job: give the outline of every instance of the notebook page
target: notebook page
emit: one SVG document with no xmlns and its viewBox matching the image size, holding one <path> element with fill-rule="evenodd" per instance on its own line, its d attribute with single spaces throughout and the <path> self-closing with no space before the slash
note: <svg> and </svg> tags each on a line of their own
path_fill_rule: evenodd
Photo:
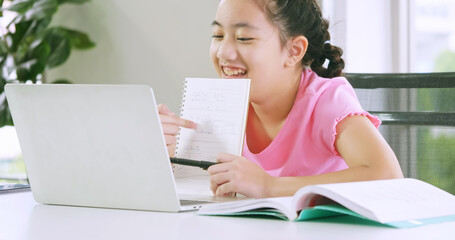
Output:
<svg viewBox="0 0 455 240">
<path fill-rule="evenodd" d="M 221 152 L 241 155 L 242 151 L 249 97 L 249 92 L 250 80 L 246 79 L 215 79 L 187 78 L 182 102 L 181 117 L 196 122 L 197 126 L 197 130 L 181 128 L 178 138 L 176 153 L 176 157 L 216 162 L 217 155 Z"/>
</svg>

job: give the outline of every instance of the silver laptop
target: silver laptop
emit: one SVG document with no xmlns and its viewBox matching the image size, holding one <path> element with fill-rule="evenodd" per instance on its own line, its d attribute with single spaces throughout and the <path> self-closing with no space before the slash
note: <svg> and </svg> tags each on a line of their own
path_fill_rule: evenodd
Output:
<svg viewBox="0 0 455 240">
<path fill-rule="evenodd" d="M 180 199 L 166 147 L 153 92 L 150 87 L 137 85 L 78 85 L 72 84 L 64 85 L 44 84 L 40 85 L 8 84 L 5 89 L 21 148 L 33 195 L 37 202 L 48 204 L 129 209 L 175 212 L 198 209 L 204 203 L 220 200 L 210 196 L 196 196 L 192 199 Z"/>
</svg>

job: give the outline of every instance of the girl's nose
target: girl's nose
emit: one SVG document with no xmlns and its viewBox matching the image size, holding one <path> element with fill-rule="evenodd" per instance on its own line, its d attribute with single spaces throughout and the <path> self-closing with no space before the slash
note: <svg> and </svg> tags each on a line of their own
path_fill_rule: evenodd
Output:
<svg viewBox="0 0 455 240">
<path fill-rule="evenodd" d="M 231 60 L 235 60 L 237 56 L 237 53 L 234 44 L 232 44 L 229 40 L 228 42 L 226 38 L 222 43 L 221 43 L 217 53 L 217 58 L 221 60 L 225 60 L 227 61 Z"/>
</svg>

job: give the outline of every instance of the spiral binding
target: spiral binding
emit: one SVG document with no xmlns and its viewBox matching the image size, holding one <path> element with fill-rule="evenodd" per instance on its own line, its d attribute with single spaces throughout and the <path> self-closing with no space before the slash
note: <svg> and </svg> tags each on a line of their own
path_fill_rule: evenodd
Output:
<svg viewBox="0 0 455 240">
<path fill-rule="evenodd" d="M 183 112 L 185 104 L 186 96 L 187 83 L 187 79 L 185 79 L 183 84 L 183 88 L 181 94 L 182 96 L 182 100 L 180 106 L 179 116 L 182 117 Z M 178 151 L 179 142 L 180 136 L 180 130 L 176 137 L 176 143 L 175 154 L 177 157 Z"/>
</svg>

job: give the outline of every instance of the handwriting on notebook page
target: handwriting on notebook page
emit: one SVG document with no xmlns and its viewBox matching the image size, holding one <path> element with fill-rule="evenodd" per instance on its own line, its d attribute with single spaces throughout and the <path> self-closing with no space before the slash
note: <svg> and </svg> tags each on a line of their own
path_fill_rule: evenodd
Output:
<svg viewBox="0 0 455 240">
<path fill-rule="evenodd" d="M 182 102 L 181 117 L 196 122 L 198 126 L 196 130 L 181 128 L 178 138 L 177 151 L 177 156 L 186 158 L 211 161 L 216 161 L 216 156 L 221 152 L 236 154 L 240 154 L 243 141 L 244 131 L 244 127 L 246 120 L 246 111 L 248 106 L 249 80 L 243 79 L 187 79 L 186 85 Z"/>
</svg>

